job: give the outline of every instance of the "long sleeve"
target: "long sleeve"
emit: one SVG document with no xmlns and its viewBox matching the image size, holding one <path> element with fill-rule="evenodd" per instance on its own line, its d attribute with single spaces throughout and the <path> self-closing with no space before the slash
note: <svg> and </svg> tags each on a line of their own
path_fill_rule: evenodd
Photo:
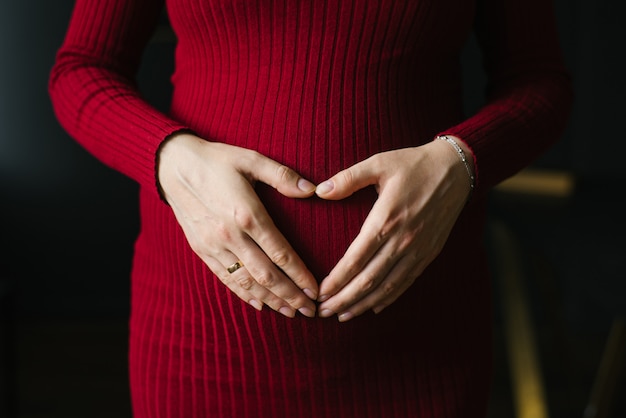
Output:
<svg viewBox="0 0 626 418">
<path fill-rule="evenodd" d="M 49 92 L 56 116 L 65 130 L 86 149 L 103 163 L 135 180 L 144 187 L 157 193 L 155 178 L 155 153 L 163 139 L 184 126 L 156 110 L 143 100 L 134 80 L 144 48 L 151 35 L 163 6 L 163 2 L 154 0 L 77 0 L 65 39 L 58 53 L 49 78 Z"/>
<path fill-rule="evenodd" d="M 473 150 L 477 175 L 477 189 L 485 190 L 512 175 L 529 164 L 559 139 L 569 116 L 573 97 L 570 79 L 562 59 L 551 1 L 539 0 L 487 0 L 478 3 L 477 18 L 475 25 L 477 38 L 483 52 L 483 61 L 488 80 L 486 104 L 475 115 L 446 131 L 463 139 Z"/>
</svg>

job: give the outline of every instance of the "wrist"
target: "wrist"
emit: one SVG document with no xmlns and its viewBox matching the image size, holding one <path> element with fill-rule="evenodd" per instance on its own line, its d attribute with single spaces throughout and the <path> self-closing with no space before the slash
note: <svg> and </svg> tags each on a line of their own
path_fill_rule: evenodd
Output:
<svg viewBox="0 0 626 418">
<path fill-rule="evenodd" d="M 174 133 L 165 138 L 158 147 L 155 158 L 155 174 L 157 190 L 162 201 L 168 204 L 165 191 L 163 185 L 164 177 L 178 170 L 176 161 L 188 161 L 189 153 L 194 153 L 191 150 L 195 145 L 203 140 L 188 130 L 183 130 Z"/>
<path fill-rule="evenodd" d="M 189 131 L 179 131 L 170 135 L 163 140 L 159 146 L 157 153 L 157 161 L 165 155 L 180 152 L 180 150 L 193 145 L 198 142 L 203 140 Z"/>
<path fill-rule="evenodd" d="M 461 140 L 457 137 L 450 135 L 440 135 L 434 138 L 442 142 L 446 142 L 448 147 L 456 153 L 457 162 L 463 166 L 467 180 L 469 184 L 469 192 L 468 199 L 470 198 L 475 186 L 475 171 L 473 155 L 470 148 Z"/>
<path fill-rule="evenodd" d="M 451 135 L 444 135 L 454 140 L 459 147 L 463 151 L 466 161 L 469 166 L 471 175 L 474 177 L 474 182 L 476 177 L 475 172 L 475 164 L 473 156 L 473 152 L 469 146 L 462 140 L 458 137 Z"/>
</svg>

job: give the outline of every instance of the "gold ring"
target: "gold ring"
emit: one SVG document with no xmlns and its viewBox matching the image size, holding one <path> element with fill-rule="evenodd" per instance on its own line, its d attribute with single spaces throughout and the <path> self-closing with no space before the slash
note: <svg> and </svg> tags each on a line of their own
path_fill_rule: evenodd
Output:
<svg viewBox="0 0 626 418">
<path fill-rule="evenodd" d="M 236 262 L 228 267 L 227 266 L 227 271 L 232 274 L 240 268 L 243 267 L 243 263 L 240 261 L 238 261 Z"/>
</svg>

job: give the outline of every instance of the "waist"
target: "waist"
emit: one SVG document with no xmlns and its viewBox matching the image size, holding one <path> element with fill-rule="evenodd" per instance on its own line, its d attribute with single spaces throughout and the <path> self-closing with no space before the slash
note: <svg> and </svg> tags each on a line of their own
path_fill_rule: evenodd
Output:
<svg viewBox="0 0 626 418">
<path fill-rule="evenodd" d="M 424 144 L 430 141 L 439 132 L 457 124 L 462 118 L 462 99 L 456 90 L 433 88 L 408 93 L 386 92 L 365 88 L 347 94 L 341 89 L 317 93 L 308 86 L 297 89 L 270 91 L 257 87 L 251 92 L 247 91 L 215 96 L 193 86 L 175 87 L 170 113 L 173 118 L 186 124 L 203 138 L 255 150 L 298 171 L 314 182 L 321 181 L 341 170 L 380 152 Z"/>
</svg>

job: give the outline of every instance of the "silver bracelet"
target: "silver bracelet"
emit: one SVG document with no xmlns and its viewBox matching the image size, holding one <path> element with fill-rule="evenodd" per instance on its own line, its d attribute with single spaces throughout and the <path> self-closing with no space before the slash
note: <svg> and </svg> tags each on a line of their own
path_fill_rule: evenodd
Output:
<svg viewBox="0 0 626 418">
<path fill-rule="evenodd" d="M 455 149 L 463 163 L 467 171 L 469 177 L 470 185 L 470 196 L 473 191 L 475 186 L 475 177 L 469 165 L 468 161 L 464 152 L 462 149 L 454 139 L 447 135 L 441 135 L 434 138 L 437 139 L 444 140 L 450 144 Z"/>
</svg>

